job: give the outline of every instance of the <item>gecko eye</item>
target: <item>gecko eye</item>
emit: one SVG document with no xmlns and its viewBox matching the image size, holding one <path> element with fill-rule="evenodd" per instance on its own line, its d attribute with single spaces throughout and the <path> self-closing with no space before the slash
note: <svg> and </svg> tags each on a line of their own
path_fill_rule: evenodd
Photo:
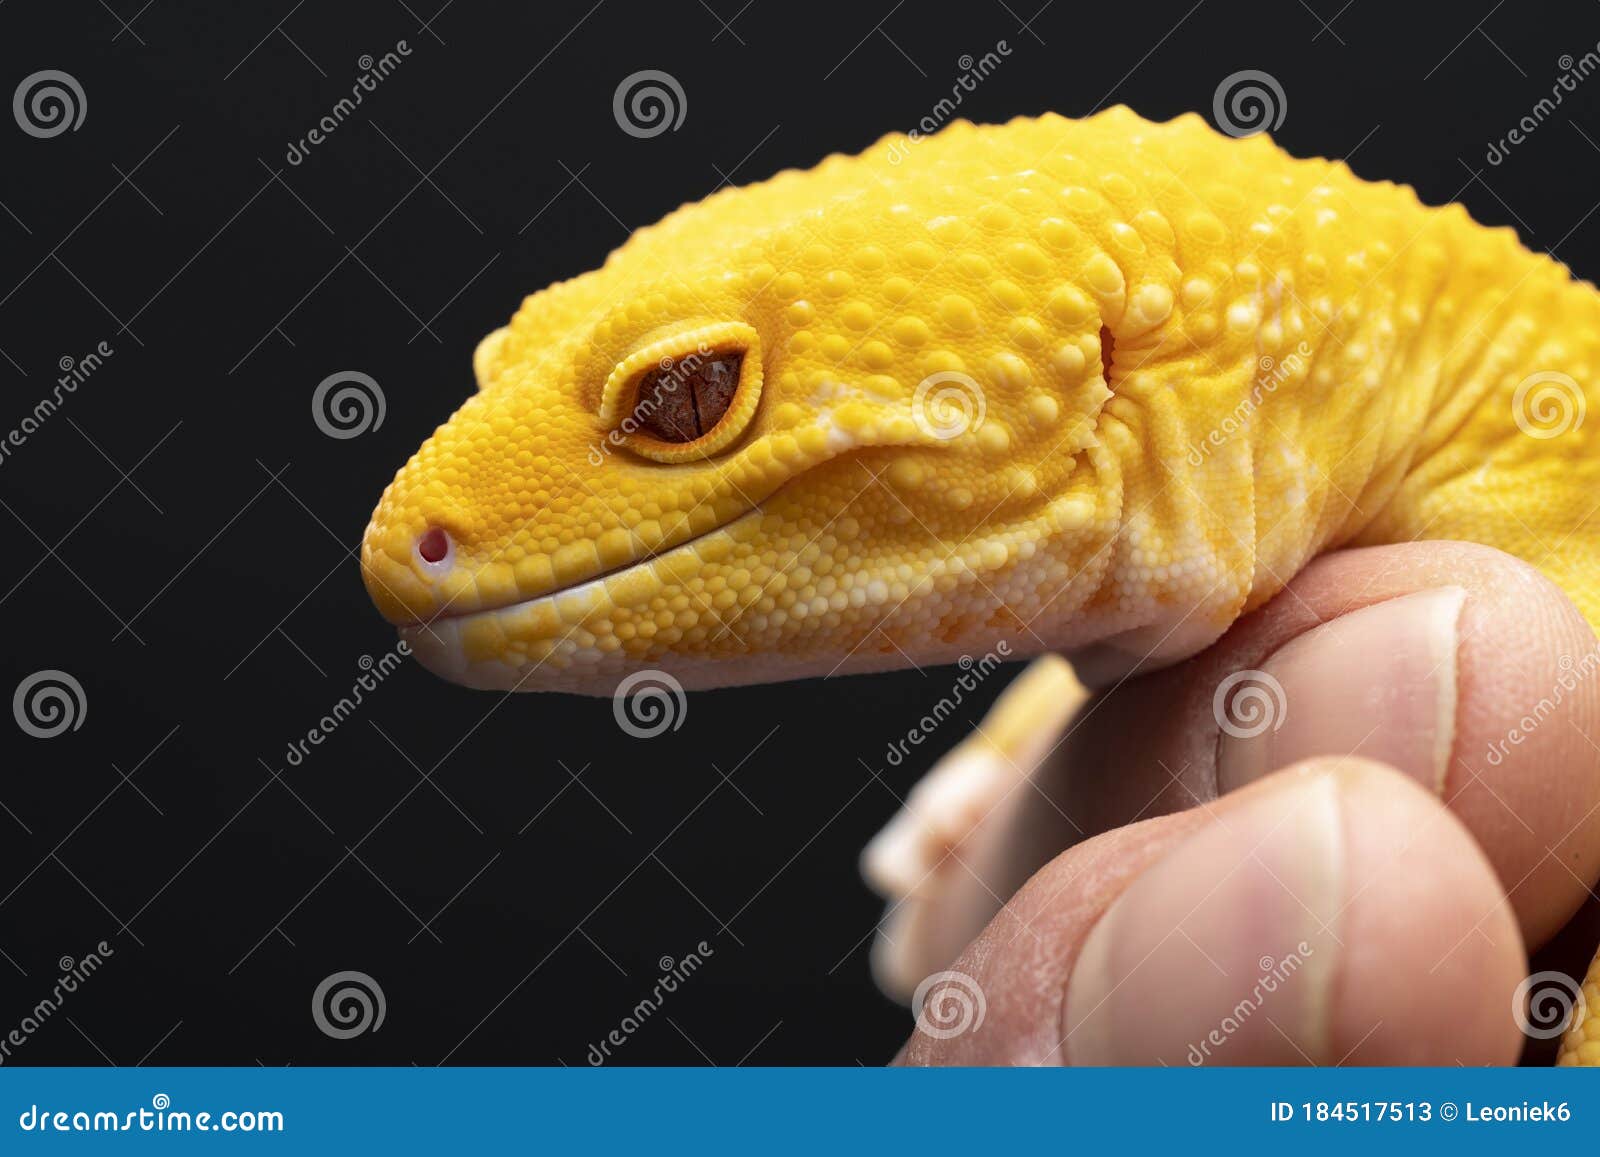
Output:
<svg viewBox="0 0 1600 1157">
<path fill-rule="evenodd" d="M 699 359 L 691 357 L 682 363 L 663 364 L 647 372 L 641 380 L 633 412 L 638 427 L 666 443 L 689 443 L 709 433 L 727 412 L 737 389 L 744 355 L 741 350 Z"/>
<path fill-rule="evenodd" d="M 635 351 L 616 365 L 603 388 L 598 418 L 610 431 L 609 438 L 643 457 L 663 463 L 699 462 L 732 446 L 755 418 L 763 377 L 759 334 L 752 327 L 738 321 L 706 324 L 660 338 Z"/>
</svg>

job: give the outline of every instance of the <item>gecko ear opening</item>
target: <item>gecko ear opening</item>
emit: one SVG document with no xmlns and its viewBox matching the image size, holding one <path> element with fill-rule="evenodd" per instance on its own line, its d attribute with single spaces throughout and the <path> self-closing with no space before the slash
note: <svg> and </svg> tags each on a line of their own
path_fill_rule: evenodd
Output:
<svg viewBox="0 0 1600 1157">
<path fill-rule="evenodd" d="M 763 379 L 759 335 L 744 323 L 724 322 L 684 330 L 652 341 L 628 356 L 615 367 L 603 388 L 599 417 L 625 447 L 647 458 L 668 464 L 702 459 L 728 448 L 745 430 L 756 411 Z"/>
</svg>

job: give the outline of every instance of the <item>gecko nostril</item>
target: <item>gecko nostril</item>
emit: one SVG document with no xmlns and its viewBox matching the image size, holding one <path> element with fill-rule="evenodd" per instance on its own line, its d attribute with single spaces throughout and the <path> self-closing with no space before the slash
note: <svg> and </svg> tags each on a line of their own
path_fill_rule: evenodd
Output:
<svg viewBox="0 0 1600 1157">
<path fill-rule="evenodd" d="M 442 528 L 435 526 L 426 530 L 416 541 L 416 552 L 424 563 L 434 566 L 445 562 L 451 555 L 452 545 L 449 535 Z"/>
</svg>

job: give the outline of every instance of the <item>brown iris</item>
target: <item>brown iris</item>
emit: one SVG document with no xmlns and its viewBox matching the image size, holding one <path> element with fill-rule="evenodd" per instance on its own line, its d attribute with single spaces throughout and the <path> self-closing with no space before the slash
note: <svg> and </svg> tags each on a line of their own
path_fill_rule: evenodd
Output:
<svg viewBox="0 0 1600 1157">
<path fill-rule="evenodd" d="M 637 428 L 664 442 L 683 443 L 694 441 L 713 429 L 729 408 L 739 383 L 743 351 L 709 355 L 689 355 L 677 362 L 652 368 L 641 379 L 633 412 Z"/>
</svg>

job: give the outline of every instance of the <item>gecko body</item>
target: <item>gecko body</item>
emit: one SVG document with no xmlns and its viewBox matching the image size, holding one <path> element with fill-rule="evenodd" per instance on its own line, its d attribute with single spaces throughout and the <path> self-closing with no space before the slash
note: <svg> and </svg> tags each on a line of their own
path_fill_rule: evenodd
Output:
<svg viewBox="0 0 1600 1157">
<path fill-rule="evenodd" d="M 1177 661 L 1206 647 L 1322 551 L 1423 538 L 1472 540 L 1510 552 L 1545 570 L 1600 626 L 1600 421 L 1584 421 L 1600 365 L 1600 293 L 1454 205 L 1430 209 L 1406 186 L 1360 181 L 1343 162 L 1293 159 L 1263 136 L 1231 140 L 1192 115 L 1157 124 L 1119 107 L 1080 121 L 1051 116 L 981 127 L 958 121 L 930 137 L 887 136 L 863 152 L 713 195 L 637 232 L 598 269 L 534 294 L 474 354 L 478 389 L 398 473 L 375 511 L 361 550 L 372 598 L 431 670 L 474 687 L 611 694 L 628 673 L 657 668 L 691 688 L 949 662 L 1006 644 L 1011 655 L 1064 652 L 1091 681 Z"/>
</svg>

